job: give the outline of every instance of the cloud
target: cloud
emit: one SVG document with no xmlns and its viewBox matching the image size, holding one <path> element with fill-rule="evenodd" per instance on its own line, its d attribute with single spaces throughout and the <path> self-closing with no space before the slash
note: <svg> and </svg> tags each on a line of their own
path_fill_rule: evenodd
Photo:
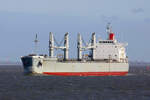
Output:
<svg viewBox="0 0 150 100">
<path fill-rule="evenodd" d="M 139 13 L 143 13 L 144 11 L 144 9 L 140 8 L 136 8 L 131 11 L 136 14 Z"/>
</svg>

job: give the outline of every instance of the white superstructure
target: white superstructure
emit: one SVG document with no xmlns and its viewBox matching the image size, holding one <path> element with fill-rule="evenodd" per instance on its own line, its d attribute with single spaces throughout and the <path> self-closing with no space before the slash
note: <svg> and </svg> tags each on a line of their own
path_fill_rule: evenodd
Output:
<svg viewBox="0 0 150 100">
<path fill-rule="evenodd" d="M 95 59 L 110 59 L 115 60 L 119 62 L 127 60 L 126 56 L 125 47 L 126 45 L 122 43 L 119 43 L 115 40 L 99 40 L 96 46 L 95 53 Z"/>
</svg>

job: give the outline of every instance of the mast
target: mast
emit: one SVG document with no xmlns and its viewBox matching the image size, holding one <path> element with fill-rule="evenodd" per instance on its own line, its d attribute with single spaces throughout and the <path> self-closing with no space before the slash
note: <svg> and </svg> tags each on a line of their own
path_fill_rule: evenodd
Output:
<svg viewBox="0 0 150 100">
<path fill-rule="evenodd" d="M 107 25 L 107 29 L 106 29 L 108 36 L 108 40 L 115 40 L 115 35 L 112 31 L 112 28 L 111 23 L 108 23 Z"/>
<path fill-rule="evenodd" d="M 67 32 L 64 37 L 64 60 L 70 59 L 69 58 L 69 39 L 68 32 Z"/>
<path fill-rule="evenodd" d="M 54 57 L 54 38 L 52 32 L 50 32 L 49 37 L 49 55 L 50 57 Z"/>
<path fill-rule="evenodd" d="M 39 41 L 38 42 L 37 33 L 34 41 L 35 45 L 34 51 L 36 55 L 37 52 L 37 45 Z"/>
<path fill-rule="evenodd" d="M 91 47 L 92 51 L 92 59 L 94 60 L 95 59 L 96 47 L 96 37 L 95 33 L 96 32 L 92 33 L 92 38 L 91 45 L 92 49 Z"/>
<path fill-rule="evenodd" d="M 78 54 L 77 56 L 79 61 L 80 60 L 82 59 L 82 39 L 80 33 L 78 33 L 78 38 L 77 42 Z"/>
<path fill-rule="evenodd" d="M 111 23 L 108 23 L 106 29 L 107 34 L 109 35 L 112 31 Z"/>
</svg>

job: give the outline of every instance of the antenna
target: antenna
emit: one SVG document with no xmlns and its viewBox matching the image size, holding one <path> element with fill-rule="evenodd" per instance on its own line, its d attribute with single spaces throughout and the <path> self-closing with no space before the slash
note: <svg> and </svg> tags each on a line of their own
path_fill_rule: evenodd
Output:
<svg viewBox="0 0 150 100">
<path fill-rule="evenodd" d="M 106 31 L 109 36 L 109 33 L 113 32 L 112 31 L 112 27 L 110 22 L 107 24 Z"/>
<path fill-rule="evenodd" d="M 37 49 L 37 45 L 39 41 L 38 42 L 37 34 L 36 34 L 34 42 L 35 44 L 34 52 L 36 55 Z"/>
</svg>

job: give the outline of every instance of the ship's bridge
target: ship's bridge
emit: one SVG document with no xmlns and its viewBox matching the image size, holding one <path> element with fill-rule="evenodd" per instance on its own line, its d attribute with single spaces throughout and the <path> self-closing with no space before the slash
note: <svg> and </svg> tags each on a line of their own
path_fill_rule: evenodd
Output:
<svg viewBox="0 0 150 100">
<path fill-rule="evenodd" d="M 98 43 L 104 44 L 102 43 L 107 44 L 107 43 L 110 44 L 117 43 L 117 40 L 105 40 L 99 39 Z"/>
<path fill-rule="evenodd" d="M 125 47 L 126 46 L 122 43 L 117 42 L 117 40 L 105 40 L 99 39 L 99 40 L 96 45 L 95 51 L 94 55 L 95 53 L 94 57 L 95 55 L 95 60 L 98 59 L 102 59 L 100 60 L 105 59 L 112 59 L 120 62 L 123 58 L 124 61 L 126 58 Z"/>
</svg>

